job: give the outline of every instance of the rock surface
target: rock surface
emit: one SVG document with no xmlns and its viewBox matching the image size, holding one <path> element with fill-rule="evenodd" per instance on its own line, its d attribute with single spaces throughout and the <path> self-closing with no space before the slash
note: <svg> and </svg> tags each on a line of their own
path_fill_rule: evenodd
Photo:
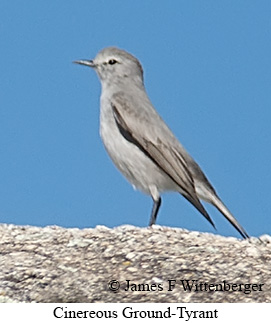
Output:
<svg viewBox="0 0 271 323">
<path fill-rule="evenodd" d="M 53 226 L 44 228 L 27 226 L 0 225 L 0 302 L 271 302 L 271 237 L 266 235 L 260 241 L 254 237 L 249 240 L 241 240 L 209 234 L 188 231 L 180 229 L 156 226 L 149 228 L 141 228 L 130 226 L 123 226 L 112 229 L 101 226 L 91 229 L 69 229 Z M 187 282 L 192 287 L 191 291 L 187 290 Z M 129 290 L 125 290 L 127 286 L 129 280 Z M 197 282 L 198 291 L 195 290 Z"/>
</svg>

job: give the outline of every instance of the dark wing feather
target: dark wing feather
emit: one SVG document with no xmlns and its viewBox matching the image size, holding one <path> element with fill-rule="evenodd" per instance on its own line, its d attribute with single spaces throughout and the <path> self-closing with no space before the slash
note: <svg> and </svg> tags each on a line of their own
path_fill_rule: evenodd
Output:
<svg viewBox="0 0 271 323">
<path fill-rule="evenodd" d="M 151 119 L 147 121 L 141 118 L 137 117 L 137 111 L 131 110 L 129 98 L 123 92 L 119 92 L 112 96 L 111 104 L 115 120 L 121 133 L 125 138 L 125 139 L 134 144 L 173 180 L 180 188 L 180 193 L 197 208 L 200 213 L 215 227 L 213 222 L 196 195 L 193 178 L 182 155 L 178 150 L 179 149 L 166 141 L 167 135 L 172 138 L 172 134 L 168 128 L 164 124 L 162 129 L 157 129 Z M 157 118 L 162 121 L 155 113 L 153 117 Z M 161 136 L 161 131 L 168 132 Z"/>
</svg>

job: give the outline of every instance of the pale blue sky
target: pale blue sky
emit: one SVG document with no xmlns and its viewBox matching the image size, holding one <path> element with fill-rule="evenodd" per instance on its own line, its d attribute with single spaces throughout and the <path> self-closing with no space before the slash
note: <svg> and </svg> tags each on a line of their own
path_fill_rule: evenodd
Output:
<svg viewBox="0 0 271 323">
<path fill-rule="evenodd" d="M 0 4 L 0 180 L 0 222 L 43 226 L 55 224 L 66 227 L 93 227 L 99 224 L 112 227 L 124 224 L 143 226 L 148 224 L 152 202 L 150 198 L 134 190 L 117 171 L 106 154 L 99 136 L 99 106 L 100 84 L 94 71 L 71 63 L 74 59 L 93 58 L 100 49 L 113 45 L 127 50 L 139 58 L 145 70 L 145 84 L 153 104 L 183 144 L 201 166 L 222 199 L 251 236 L 271 233 L 271 194 L 270 190 L 271 138 L 270 124 L 271 116 L 271 1 L 234 0 L 162 1 L 123 1 L 119 0 L 71 1 L 12 1 L 2 0 Z M 179 194 L 165 194 L 158 218 L 158 224 L 208 232 L 215 232 L 206 220 Z M 240 236 L 227 221 L 211 206 L 206 205 L 207 210 L 216 224 L 218 234 Z"/>
</svg>

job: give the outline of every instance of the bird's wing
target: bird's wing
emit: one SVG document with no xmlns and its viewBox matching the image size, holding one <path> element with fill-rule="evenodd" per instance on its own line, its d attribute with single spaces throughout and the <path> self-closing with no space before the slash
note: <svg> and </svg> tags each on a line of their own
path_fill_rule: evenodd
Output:
<svg viewBox="0 0 271 323">
<path fill-rule="evenodd" d="M 187 166 L 187 163 L 180 150 L 177 141 L 171 132 L 157 114 L 153 110 L 152 105 L 148 111 L 143 110 L 146 116 L 140 115 L 136 109 L 137 107 L 135 102 L 131 102 L 132 98 L 127 95 L 123 92 L 118 92 L 111 97 L 111 105 L 116 123 L 120 132 L 126 140 L 134 144 L 173 180 L 180 188 L 180 193 L 195 206 L 208 221 L 215 227 L 212 220 L 198 199 L 195 189 L 193 178 Z M 157 126 L 157 121 L 159 122 L 159 126 Z"/>
</svg>

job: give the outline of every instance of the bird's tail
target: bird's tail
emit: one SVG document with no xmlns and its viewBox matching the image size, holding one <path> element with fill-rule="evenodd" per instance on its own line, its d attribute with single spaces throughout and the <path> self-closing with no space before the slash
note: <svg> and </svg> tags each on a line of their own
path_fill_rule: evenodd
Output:
<svg viewBox="0 0 271 323">
<path fill-rule="evenodd" d="M 211 218 L 203 206 L 200 201 L 197 197 L 192 197 L 191 195 L 187 195 L 180 193 L 193 205 L 207 220 L 214 228 L 215 229 L 216 229 L 215 225 Z"/>
<path fill-rule="evenodd" d="M 244 239 L 249 238 L 249 236 L 242 226 L 239 223 L 235 218 L 224 204 L 219 198 L 217 195 L 213 195 L 212 197 L 212 201 L 210 201 L 224 216 L 234 227 L 241 235 Z"/>
</svg>

